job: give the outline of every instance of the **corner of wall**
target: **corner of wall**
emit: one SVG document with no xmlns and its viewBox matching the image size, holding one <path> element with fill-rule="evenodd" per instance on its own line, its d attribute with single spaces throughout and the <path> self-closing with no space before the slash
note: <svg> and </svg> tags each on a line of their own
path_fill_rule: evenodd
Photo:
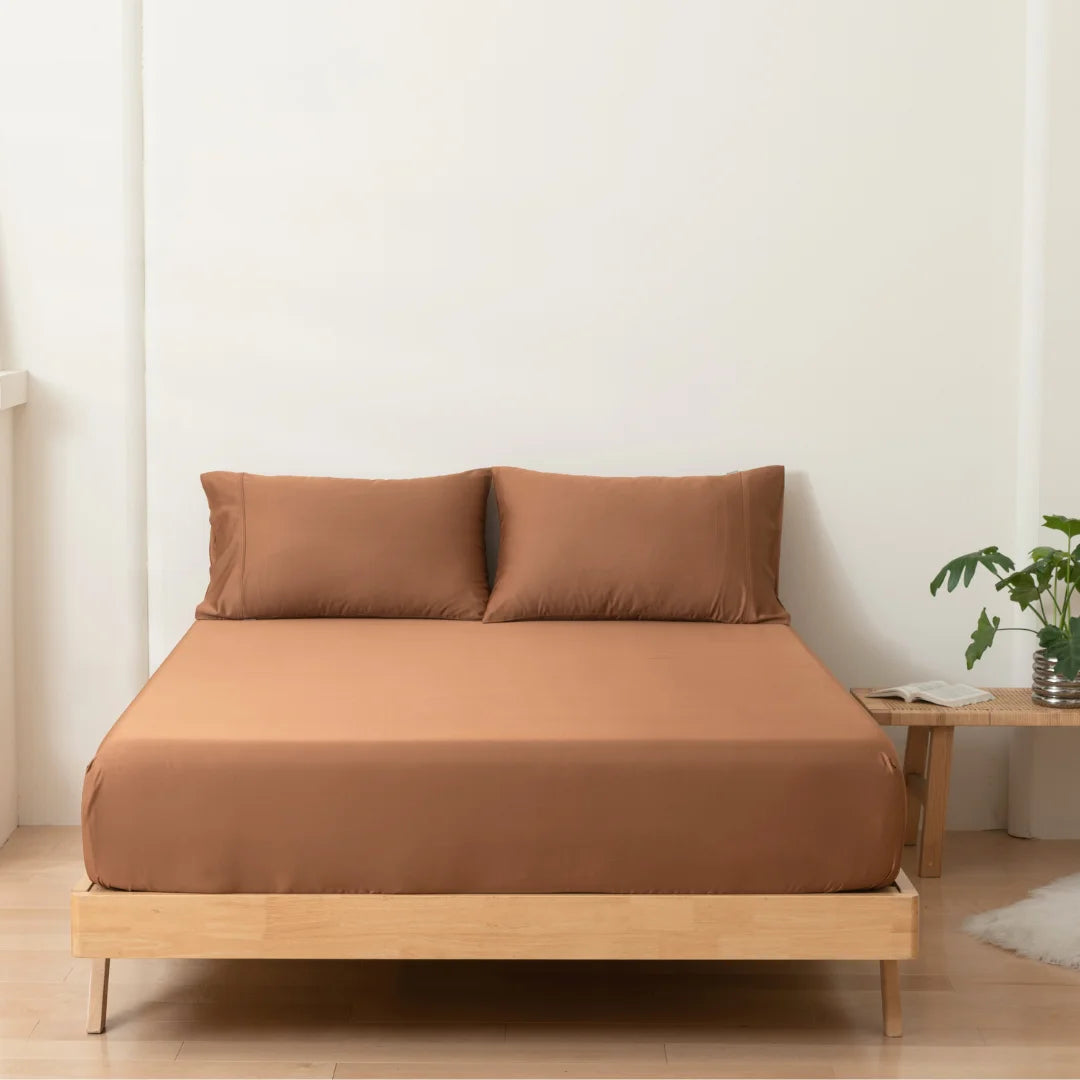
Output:
<svg viewBox="0 0 1080 1080">
<path fill-rule="evenodd" d="M 1072 508 L 1045 505 L 1044 498 L 1060 495 L 1052 454 L 1046 453 L 1046 433 L 1070 416 L 1055 416 L 1059 398 L 1074 401 L 1080 383 L 1066 385 L 1050 370 L 1056 356 L 1076 349 L 1075 325 L 1063 329 L 1072 336 L 1049 344 L 1049 331 L 1059 323 L 1050 307 L 1060 287 L 1055 283 L 1073 278 L 1075 266 L 1055 264 L 1049 246 L 1070 224 L 1061 220 L 1074 200 L 1071 191 L 1065 203 L 1054 202 L 1053 191 L 1074 160 L 1080 162 L 1080 140 L 1067 144 L 1080 104 L 1077 88 L 1060 77 L 1064 56 L 1068 67 L 1080 39 L 1080 20 L 1074 17 L 1069 6 L 1049 0 L 1026 0 L 1023 190 L 1023 241 L 1021 265 L 1021 327 L 1018 360 L 1017 494 L 1017 540 L 1022 553 L 1039 543 L 1041 513 Z M 1080 744 L 1076 729 L 1020 729 L 1013 731 L 1009 767 L 1009 833 L 1026 837 L 1080 837 L 1080 801 L 1074 779 Z M 1028 635 L 1015 635 L 1014 666 L 1017 685 L 1030 685 L 1032 640 Z M 1066 302 L 1071 310 L 1074 302 L 1069 288 Z M 1052 384 L 1055 396 L 1047 398 L 1045 389 Z"/>
</svg>

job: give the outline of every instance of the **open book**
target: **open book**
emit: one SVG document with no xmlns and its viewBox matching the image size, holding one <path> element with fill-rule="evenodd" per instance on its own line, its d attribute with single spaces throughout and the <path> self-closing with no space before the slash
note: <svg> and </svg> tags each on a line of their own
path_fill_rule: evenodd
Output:
<svg viewBox="0 0 1080 1080">
<path fill-rule="evenodd" d="M 951 684 L 941 680 L 932 680 L 923 682 L 907 684 L 870 692 L 865 695 L 872 698 L 889 697 L 901 698 L 908 703 L 918 700 L 944 707 L 957 707 L 993 699 L 993 694 L 966 684 Z"/>
</svg>

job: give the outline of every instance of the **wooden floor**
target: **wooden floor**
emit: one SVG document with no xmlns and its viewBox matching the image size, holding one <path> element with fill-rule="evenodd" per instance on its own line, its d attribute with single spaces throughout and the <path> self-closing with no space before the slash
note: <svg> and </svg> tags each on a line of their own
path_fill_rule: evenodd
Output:
<svg viewBox="0 0 1080 1080">
<path fill-rule="evenodd" d="M 492 963 L 113 961 L 107 1035 L 84 1035 L 87 962 L 70 959 L 68 936 L 68 892 L 82 871 L 77 830 L 21 829 L 0 851 L 0 1076 L 123 1077 L 817 1077 L 1080 1076 L 1080 973 L 1033 962 L 971 940 L 957 929 L 964 915 L 1020 899 L 1028 889 L 1080 869 L 1080 842 L 1021 841 L 996 833 L 951 834 L 947 839 L 944 878 L 914 880 L 923 897 L 922 957 L 902 965 L 906 1036 L 893 1041 L 882 1037 L 876 963 Z"/>
</svg>

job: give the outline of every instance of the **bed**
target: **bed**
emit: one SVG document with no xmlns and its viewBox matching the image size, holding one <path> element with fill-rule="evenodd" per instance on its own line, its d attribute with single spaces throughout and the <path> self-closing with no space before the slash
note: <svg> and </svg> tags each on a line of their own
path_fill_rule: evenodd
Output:
<svg viewBox="0 0 1080 1080">
<path fill-rule="evenodd" d="M 905 785 L 893 745 L 786 625 L 626 621 L 484 623 L 417 619 L 276 619 L 196 622 L 108 735 L 86 773 L 83 822 L 87 880 L 73 894 L 74 955 L 94 958 L 88 1030 L 104 1028 L 109 957 L 650 958 L 872 959 L 880 961 L 886 1031 L 900 1034 L 898 960 L 916 955 L 917 895 L 899 869 L 905 822 Z"/>
</svg>

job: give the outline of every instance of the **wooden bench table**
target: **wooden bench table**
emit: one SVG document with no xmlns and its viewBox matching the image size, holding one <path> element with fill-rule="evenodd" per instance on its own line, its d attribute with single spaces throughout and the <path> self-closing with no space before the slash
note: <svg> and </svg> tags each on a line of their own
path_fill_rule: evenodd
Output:
<svg viewBox="0 0 1080 1080">
<path fill-rule="evenodd" d="M 1003 727 L 1035 727 L 1080 726 L 1080 709 L 1049 708 L 1033 703 L 1030 689 L 990 688 L 994 700 L 955 708 L 945 708 L 923 702 L 907 703 L 898 699 L 867 697 L 868 689 L 853 689 L 852 694 L 881 726 L 904 726 L 909 728 L 904 764 L 908 803 L 905 843 L 911 845 L 919 841 L 919 874 L 924 877 L 940 877 L 942 870 L 942 852 L 954 731 L 956 727 L 978 726 Z"/>
</svg>

